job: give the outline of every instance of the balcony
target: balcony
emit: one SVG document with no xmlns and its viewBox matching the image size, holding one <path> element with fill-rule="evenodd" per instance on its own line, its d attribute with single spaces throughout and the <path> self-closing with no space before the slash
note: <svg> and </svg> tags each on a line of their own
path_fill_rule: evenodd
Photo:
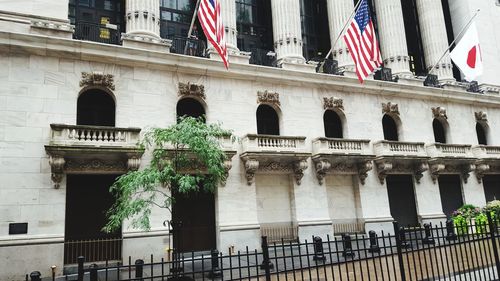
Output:
<svg viewBox="0 0 500 281">
<path fill-rule="evenodd" d="M 475 167 L 474 165 L 475 159 L 471 149 L 471 145 L 434 143 L 426 146 L 427 153 L 431 157 L 429 161 L 430 174 L 435 184 L 440 174 L 461 174 L 464 182 L 467 183 L 470 173 Z"/>
<path fill-rule="evenodd" d="M 58 188 L 64 174 L 67 173 L 98 173 L 119 174 L 124 173 L 129 170 L 135 170 L 139 168 L 140 160 L 144 150 L 138 147 L 138 143 L 141 129 L 137 128 L 124 128 L 93 126 L 56 124 L 51 124 L 51 136 L 50 143 L 44 147 L 49 157 L 49 162 L 52 172 L 52 179 L 56 188 Z"/>
<path fill-rule="evenodd" d="M 472 148 L 473 155 L 478 159 L 475 164 L 475 172 L 478 182 L 481 183 L 484 175 L 489 173 L 496 174 L 500 174 L 500 146 L 495 146 L 479 145 Z"/>
<path fill-rule="evenodd" d="M 172 40 L 172 44 L 170 50 L 171 53 L 182 54 L 193 56 L 202 57 L 206 57 L 206 44 L 204 40 L 190 38 L 177 36 L 169 36 L 168 39 Z"/>
<path fill-rule="evenodd" d="M 414 175 L 417 182 L 419 184 L 424 172 L 428 170 L 428 165 L 427 160 L 429 159 L 424 144 L 420 142 L 405 142 L 391 141 L 383 140 L 385 141 L 380 141 L 373 144 L 373 148 L 376 156 L 375 161 L 380 182 L 383 184 L 387 175 L 390 174 L 405 174 L 410 173 Z"/>
<path fill-rule="evenodd" d="M 94 23 L 86 22 L 75 22 L 75 30 L 73 36 L 74 39 L 81 40 L 97 42 L 101 43 L 110 44 L 121 45 L 121 34 L 119 26 L 113 25 L 103 25 Z"/>
<path fill-rule="evenodd" d="M 327 173 L 331 172 L 343 174 L 358 174 L 361 183 L 364 184 L 368 173 L 373 167 L 372 161 L 375 157 L 370 150 L 369 140 L 355 140 L 345 139 L 323 138 L 319 138 L 312 141 L 313 150 L 312 157 L 316 170 L 318 181 L 322 184 Z"/>
<path fill-rule="evenodd" d="M 257 171 L 264 172 L 278 172 L 293 173 L 297 183 L 299 185 L 303 176 L 303 172 L 308 166 L 306 159 L 312 155 L 306 147 L 305 141 L 306 137 L 298 136 L 283 136 L 263 135 L 249 134 L 242 138 L 242 152 L 240 156 L 244 163 L 247 180 L 249 186 L 254 180 L 254 176 Z"/>
</svg>

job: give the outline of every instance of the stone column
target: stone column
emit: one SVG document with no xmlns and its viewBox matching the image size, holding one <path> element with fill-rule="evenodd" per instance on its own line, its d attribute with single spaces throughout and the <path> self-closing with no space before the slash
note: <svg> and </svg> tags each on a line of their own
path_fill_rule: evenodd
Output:
<svg viewBox="0 0 500 281">
<path fill-rule="evenodd" d="M 226 33 L 225 34 L 225 39 L 227 48 L 229 53 L 239 53 L 239 50 L 237 46 L 237 39 L 236 16 L 236 5 L 234 0 L 220 0 L 221 6 L 221 14 Z"/>
<path fill-rule="evenodd" d="M 354 9 L 354 5 L 352 0 L 327 0 L 327 5 L 329 24 L 330 35 L 331 45 L 333 47 L 332 54 L 334 59 L 338 61 L 338 66 L 347 70 L 354 71 L 354 64 L 349 54 L 348 55 L 347 46 L 340 37 L 335 46 L 333 46 L 342 29 L 346 23 Z"/>
<path fill-rule="evenodd" d="M 301 67 L 298 65 L 305 65 L 305 59 L 303 56 L 300 10 L 300 5 L 299 0 L 271 0 L 274 45 L 277 61 L 277 66 L 285 68 L 294 68 Z"/>
<path fill-rule="evenodd" d="M 376 9 L 377 11 L 378 29 L 380 40 L 380 45 L 384 66 L 391 69 L 393 75 L 397 75 L 400 77 L 412 77 L 413 75 L 409 69 L 409 59 L 406 40 L 401 1 L 399 0 L 375 0 Z"/>
<path fill-rule="evenodd" d="M 160 5 L 159 0 L 126 0 L 126 33 L 122 35 L 123 45 L 130 47 L 145 48 L 160 51 L 168 52 L 171 44 L 170 40 L 160 38 Z"/>
<path fill-rule="evenodd" d="M 437 62 L 441 57 L 448 46 L 447 34 L 444 16 L 442 6 L 440 0 L 416 0 L 419 18 L 419 22 L 427 69 L 430 70 Z M 438 75 L 439 81 L 454 81 L 451 61 L 449 55 L 446 55 L 440 62 L 438 66 L 434 69 L 432 74 Z"/>
</svg>

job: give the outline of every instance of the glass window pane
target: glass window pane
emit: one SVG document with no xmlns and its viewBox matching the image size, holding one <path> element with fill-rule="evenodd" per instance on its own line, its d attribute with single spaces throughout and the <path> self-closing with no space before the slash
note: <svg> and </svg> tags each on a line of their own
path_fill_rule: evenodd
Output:
<svg viewBox="0 0 500 281">
<path fill-rule="evenodd" d="M 113 2 L 110 0 L 105 0 L 104 3 L 104 8 L 105 10 L 109 10 L 112 11 L 113 9 Z"/>
</svg>

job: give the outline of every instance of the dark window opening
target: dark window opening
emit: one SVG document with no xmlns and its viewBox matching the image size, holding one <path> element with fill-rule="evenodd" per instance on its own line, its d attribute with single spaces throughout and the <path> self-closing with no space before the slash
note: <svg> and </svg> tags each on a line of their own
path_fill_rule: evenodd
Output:
<svg viewBox="0 0 500 281">
<path fill-rule="evenodd" d="M 196 118 L 203 117 L 203 121 L 205 117 L 205 110 L 202 104 L 196 100 L 192 98 L 186 98 L 181 100 L 177 103 L 177 107 L 176 111 L 177 113 L 177 117 L 182 117 L 186 116 Z"/>
<path fill-rule="evenodd" d="M 446 139 L 445 130 L 443 125 L 442 122 L 437 119 L 434 119 L 433 122 L 433 126 L 434 138 L 436 143 L 441 143 L 445 144 L 446 143 Z"/>
<path fill-rule="evenodd" d="M 483 145 L 487 145 L 487 141 L 485 129 L 482 124 L 478 123 L 476 123 L 476 131 L 478 140 L 478 144 Z"/>
<path fill-rule="evenodd" d="M 265 135 L 279 135 L 279 118 L 276 112 L 271 106 L 267 105 L 260 105 L 257 110 L 256 117 L 257 115 L 257 133 Z"/>
<path fill-rule="evenodd" d="M 421 76 L 425 76 L 427 72 L 426 68 L 421 35 L 417 10 L 416 4 L 416 0 L 401 0 L 404 21 L 406 37 L 407 44 L 408 54 L 410 58 L 410 70 L 414 75 Z"/>
<path fill-rule="evenodd" d="M 80 95 L 77 102 L 77 125 L 109 126 L 115 126 L 115 102 L 113 98 L 107 93 L 101 90 L 96 89 L 92 89 L 85 92 Z"/>
<path fill-rule="evenodd" d="M 395 141 L 399 141 L 398 133 L 398 129 L 397 125 L 395 121 L 392 117 L 388 115 L 384 115 L 383 120 L 382 119 L 383 126 L 384 140 Z"/>
<path fill-rule="evenodd" d="M 342 122 L 339 116 L 336 112 L 329 110 L 327 110 L 324 114 L 323 118 L 324 122 L 325 136 L 329 138 L 343 138 Z"/>
<path fill-rule="evenodd" d="M 272 54 L 274 49 L 273 42 L 272 17 L 271 6 L 271 1 L 267 0 L 236 0 L 236 17 L 238 35 L 237 38 L 237 45 L 240 50 L 245 51 L 252 52 L 250 63 L 253 64 L 271 66 L 275 58 Z"/>
<path fill-rule="evenodd" d="M 461 180 L 459 175 L 440 175 L 438 181 L 441 201 L 443 213 L 448 217 L 450 217 L 451 213 L 461 207 L 465 203 L 463 202 L 462 193 Z"/>
<path fill-rule="evenodd" d="M 448 44 L 450 44 L 453 42 L 454 38 L 453 26 L 452 23 L 450 10 L 448 0 L 442 0 L 442 6 L 445 22 L 447 33 Z M 460 71 L 452 61 L 453 69 L 453 76 L 457 81 L 461 81 L 461 76 Z"/>
<path fill-rule="evenodd" d="M 485 175 L 483 178 L 483 184 L 486 202 L 489 202 L 495 200 L 500 200 L 500 175 Z"/>
<path fill-rule="evenodd" d="M 330 48 L 329 27 L 326 0 L 300 0 L 301 18 L 301 22 L 303 45 L 303 55 L 306 60 L 319 60 L 327 54 Z"/>
<path fill-rule="evenodd" d="M 418 225 L 418 220 L 416 208 L 416 203 L 414 190 L 412 176 L 410 175 L 389 175 L 386 179 L 391 216 L 403 227 L 416 226 Z"/>
</svg>

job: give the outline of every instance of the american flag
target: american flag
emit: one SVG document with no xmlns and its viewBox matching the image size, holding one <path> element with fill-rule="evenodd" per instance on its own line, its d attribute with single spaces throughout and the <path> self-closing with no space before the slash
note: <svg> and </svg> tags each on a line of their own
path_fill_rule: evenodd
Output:
<svg viewBox="0 0 500 281">
<path fill-rule="evenodd" d="M 359 7 L 343 38 L 356 65 L 356 73 L 361 83 L 363 83 L 363 80 L 382 64 L 382 61 L 379 46 L 375 35 L 373 23 L 370 16 L 370 12 L 367 0 L 361 0 Z"/>
<path fill-rule="evenodd" d="M 201 0 L 198 12 L 198 17 L 203 30 L 208 40 L 214 47 L 221 57 L 223 61 L 227 69 L 229 64 L 226 44 L 224 38 L 224 34 L 225 30 L 223 25 L 221 16 L 220 11 L 220 0 Z"/>
</svg>

